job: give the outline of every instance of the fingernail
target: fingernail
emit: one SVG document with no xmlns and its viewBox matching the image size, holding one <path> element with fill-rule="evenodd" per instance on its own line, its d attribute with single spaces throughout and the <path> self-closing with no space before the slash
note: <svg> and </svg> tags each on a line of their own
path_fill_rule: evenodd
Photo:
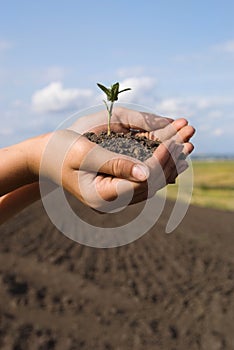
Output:
<svg viewBox="0 0 234 350">
<path fill-rule="evenodd" d="M 133 166 L 132 171 L 132 176 L 136 179 L 141 180 L 143 181 L 147 179 L 149 175 L 149 171 L 147 167 L 140 164 L 137 164 Z"/>
</svg>

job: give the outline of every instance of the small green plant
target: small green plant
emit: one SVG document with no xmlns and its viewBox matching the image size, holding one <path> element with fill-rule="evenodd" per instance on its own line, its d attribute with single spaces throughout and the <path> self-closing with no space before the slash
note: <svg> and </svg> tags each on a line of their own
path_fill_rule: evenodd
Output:
<svg viewBox="0 0 234 350">
<path fill-rule="evenodd" d="M 119 84 L 118 82 L 114 84 L 109 88 L 108 88 L 103 85 L 99 83 L 97 83 L 98 87 L 105 93 L 107 97 L 107 101 L 105 100 L 103 100 L 104 103 L 108 112 L 108 128 L 107 135 L 110 135 L 111 132 L 110 127 L 111 120 L 114 103 L 114 102 L 118 100 L 118 95 L 123 92 L 126 91 L 131 90 L 131 88 L 127 88 L 119 91 Z M 109 105 L 108 103 L 109 101 Z"/>
</svg>

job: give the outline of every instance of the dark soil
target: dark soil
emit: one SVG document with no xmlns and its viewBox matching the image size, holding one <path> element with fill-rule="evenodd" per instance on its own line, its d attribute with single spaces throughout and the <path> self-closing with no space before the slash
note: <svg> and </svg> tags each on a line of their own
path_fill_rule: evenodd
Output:
<svg viewBox="0 0 234 350">
<path fill-rule="evenodd" d="M 152 156 L 153 153 L 160 144 L 161 142 L 158 140 L 150 140 L 145 137 L 139 136 L 133 131 L 126 133 L 127 134 L 111 132 L 111 135 L 108 136 L 106 132 L 102 132 L 101 134 L 97 135 L 95 133 L 89 132 L 84 134 L 90 141 L 94 142 L 107 149 L 116 153 L 122 154 L 133 157 L 140 160 L 140 161 L 144 161 Z"/>
<path fill-rule="evenodd" d="M 113 249 L 96 249 L 83 246 L 70 240 L 60 233 L 51 223 L 39 201 L 8 222 L 0 227 L 1 238 L 0 251 L 0 350 L 7 350 L 137 350 L 232 350 L 234 342 L 234 238 L 233 231 L 234 223 L 233 212 L 225 212 L 191 206 L 181 225 L 170 236 L 164 233 L 167 221 L 173 207 L 173 203 L 168 203 L 157 224 L 142 238 L 129 245 Z M 78 203 L 77 212 L 86 214 L 86 220 L 95 216 L 94 212 L 87 213 L 86 207 Z M 114 225 L 123 218 L 105 213 L 105 219 Z M 125 220 L 137 212 L 138 208 L 134 204 L 126 215 Z"/>
</svg>

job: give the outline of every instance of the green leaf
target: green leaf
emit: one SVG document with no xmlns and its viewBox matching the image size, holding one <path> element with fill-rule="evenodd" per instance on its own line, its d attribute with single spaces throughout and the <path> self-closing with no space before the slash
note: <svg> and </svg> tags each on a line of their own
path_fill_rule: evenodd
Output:
<svg viewBox="0 0 234 350">
<path fill-rule="evenodd" d="M 118 97 L 119 93 L 126 91 L 131 90 L 131 88 L 127 88 L 120 91 L 119 90 L 119 82 L 118 82 L 114 84 L 109 88 L 108 88 L 103 85 L 99 83 L 97 83 L 98 87 L 106 94 L 107 98 L 107 100 L 113 102 L 118 100 Z"/>
<path fill-rule="evenodd" d="M 118 100 L 119 87 L 119 83 L 118 82 L 114 84 L 111 86 L 111 101 L 113 102 Z"/>
<path fill-rule="evenodd" d="M 108 101 L 111 96 L 111 90 L 106 87 L 103 85 L 99 83 L 97 83 L 98 87 L 107 95 Z"/>
<path fill-rule="evenodd" d="M 119 93 L 121 93 L 125 91 L 131 90 L 131 88 L 128 88 L 124 89 L 118 92 Z"/>
</svg>

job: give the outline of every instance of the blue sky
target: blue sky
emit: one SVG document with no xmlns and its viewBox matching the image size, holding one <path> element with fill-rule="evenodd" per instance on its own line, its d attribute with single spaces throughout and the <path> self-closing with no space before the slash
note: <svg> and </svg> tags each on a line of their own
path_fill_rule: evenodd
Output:
<svg viewBox="0 0 234 350">
<path fill-rule="evenodd" d="M 184 116 L 198 129 L 194 141 L 197 153 L 233 153 L 234 123 L 234 1 L 165 1 L 89 1 L 40 1 L 0 1 L 0 145 L 5 146 L 31 136 L 51 130 L 71 114 L 79 110 L 102 102 L 102 98 L 96 86 L 96 81 L 109 85 L 119 80 L 122 87 L 132 87 L 132 91 L 122 95 L 122 102 L 130 102 L 146 106 L 158 114 L 176 117 Z"/>
</svg>

